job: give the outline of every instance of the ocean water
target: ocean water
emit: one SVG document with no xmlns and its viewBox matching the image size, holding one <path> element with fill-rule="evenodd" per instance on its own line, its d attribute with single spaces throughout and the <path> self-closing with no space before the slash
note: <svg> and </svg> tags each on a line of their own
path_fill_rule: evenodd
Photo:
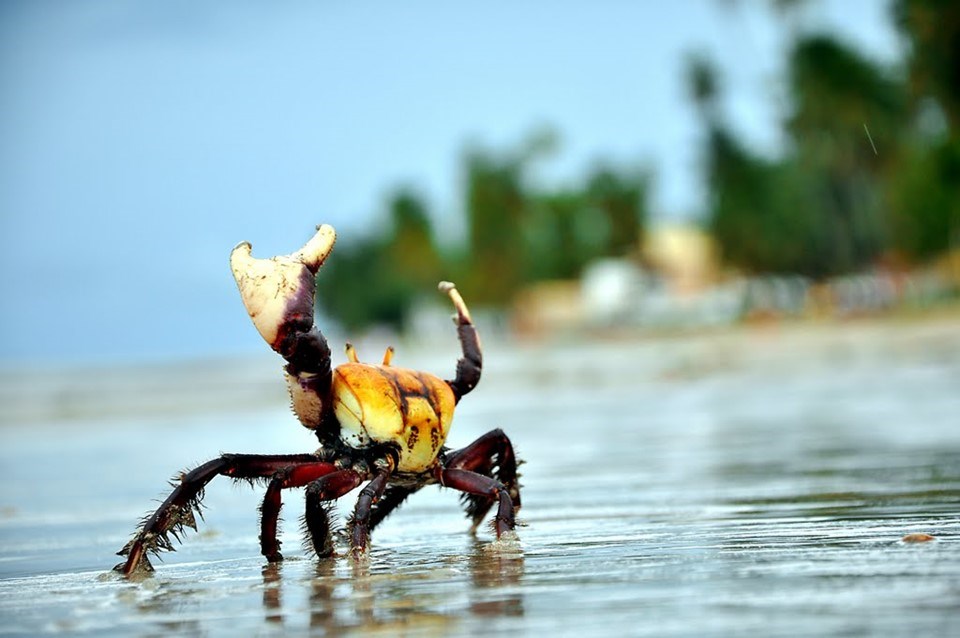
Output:
<svg viewBox="0 0 960 638">
<path fill-rule="evenodd" d="M 140 518 L 167 494 L 166 479 L 223 452 L 304 452 L 316 446 L 284 406 L 277 362 L 265 359 L 221 366 L 188 364 L 151 370 L 3 374 L 6 412 L 0 412 L 0 634 L 184 635 L 578 635 L 645 636 L 948 635 L 960 625 L 960 327 L 949 321 L 898 324 L 887 321 L 827 326 L 792 326 L 654 339 L 489 346 L 484 380 L 460 405 L 449 443 L 457 448 L 495 426 L 508 432 L 522 458 L 523 508 L 515 538 L 497 540 L 486 525 L 471 536 L 454 492 L 426 487 L 376 530 L 368 559 L 311 557 L 300 547 L 301 490 L 284 493 L 284 563 L 268 566 L 257 551 L 259 490 L 217 478 L 205 492 L 205 521 L 145 579 L 128 581 L 110 571 Z M 449 374 L 457 352 L 399 347 L 396 361 Z M 350 513 L 356 492 L 341 499 L 340 514 Z M 903 542 L 905 534 L 933 535 L 930 542 Z"/>
</svg>

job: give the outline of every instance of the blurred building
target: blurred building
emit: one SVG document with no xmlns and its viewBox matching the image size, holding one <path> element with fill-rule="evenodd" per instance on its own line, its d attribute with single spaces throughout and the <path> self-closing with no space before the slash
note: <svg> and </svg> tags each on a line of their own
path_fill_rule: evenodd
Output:
<svg viewBox="0 0 960 638">
<path fill-rule="evenodd" d="M 512 312 L 514 329 L 521 334 L 530 335 L 598 329 L 605 330 L 629 327 L 648 327 L 665 328 L 730 322 L 739 315 L 740 287 L 736 284 L 718 287 L 719 269 L 715 245 L 708 234 L 693 225 L 668 224 L 649 228 L 637 258 L 598 259 L 587 267 L 579 280 L 546 282 L 527 287 L 517 298 Z"/>
<path fill-rule="evenodd" d="M 642 252 L 644 260 L 669 289 L 671 293 L 681 296 L 699 294 L 716 283 L 719 271 L 719 262 L 715 243 L 710 235 L 698 227 L 688 224 L 661 224 L 648 230 Z"/>
<path fill-rule="evenodd" d="M 874 315 L 900 308 L 923 308 L 955 299 L 960 291 L 960 252 L 956 252 L 923 269 L 902 272 L 878 268 L 816 282 L 797 275 L 773 274 L 746 277 L 721 273 L 716 247 L 710 235 L 693 226 L 667 225 L 650 229 L 638 258 L 600 259 L 588 265 L 579 280 L 548 281 L 526 287 L 516 298 L 510 314 L 510 325 L 515 333 L 526 336 L 577 334 L 587 331 L 614 331 L 622 329 L 689 329 L 728 325 L 738 321 L 764 321 L 803 318 L 849 318 Z"/>
</svg>

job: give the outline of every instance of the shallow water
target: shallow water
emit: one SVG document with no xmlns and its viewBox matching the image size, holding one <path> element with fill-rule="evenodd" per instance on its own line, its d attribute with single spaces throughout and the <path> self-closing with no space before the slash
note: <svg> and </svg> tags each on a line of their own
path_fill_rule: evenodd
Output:
<svg viewBox="0 0 960 638">
<path fill-rule="evenodd" d="M 207 489 L 205 522 L 146 579 L 130 583 L 109 572 L 119 550 L 173 473 L 222 452 L 301 452 L 314 446 L 283 406 L 272 402 L 240 412 L 179 409 L 99 419 L 26 420 L 3 423 L 0 456 L 0 635 L 67 633 L 165 635 L 172 633 L 441 635 L 522 633 L 629 635 L 948 635 L 960 621 L 960 328 L 944 325 L 803 329 L 660 341 L 489 348 L 484 382 L 462 403 L 449 444 L 459 447 L 493 426 L 508 431 L 524 459 L 522 524 L 516 538 L 495 542 L 487 527 L 471 537 L 454 494 L 427 487 L 377 529 L 367 561 L 310 559 L 300 548 L 300 493 L 285 494 L 284 564 L 267 566 L 257 552 L 259 491 L 217 480 Z M 935 535 L 933 542 L 903 543 L 905 533 Z M 426 367 L 443 371 L 443 359 L 426 358 Z M 341 500 L 341 513 L 350 511 L 354 494 Z M 227 386 L 223 405 L 235 405 Z"/>
</svg>

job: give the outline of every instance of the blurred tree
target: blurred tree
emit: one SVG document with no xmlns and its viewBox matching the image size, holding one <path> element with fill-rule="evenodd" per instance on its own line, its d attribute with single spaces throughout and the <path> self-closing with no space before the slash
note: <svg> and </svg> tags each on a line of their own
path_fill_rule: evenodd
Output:
<svg viewBox="0 0 960 638">
<path fill-rule="evenodd" d="M 522 287 L 536 281 L 577 277 L 591 260 L 605 256 L 623 256 L 635 250 L 641 238 L 646 219 L 647 175 L 642 171 L 619 171 L 607 166 L 599 166 L 587 176 L 585 184 L 572 188 L 538 189 L 528 184 L 531 165 L 554 150 L 558 143 L 555 133 L 541 131 L 532 136 L 515 151 L 498 156 L 475 148 L 466 155 L 466 209 L 469 232 L 467 261 L 458 277 L 470 282 L 471 297 L 481 304 L 507 305 Z"/>
<path fill-rule="evenodd" d="M 466 209 L 469 232 L 467 258 L 458 277 L 470 282 L 471 297 L 481 304 L 507 305 L 521 287 L 537 281 L 577 277 L 591 260 L 605 256 L 623 256 L 635 250 L 641 238 L 646 218 L 647 176 L 643 171 L 619 171 L 603 165 L 590 173 L 581 187 L 554 189 L 538 189 L 530 185 L 529 174 L 534 163 L 552 153 L 558 145 L 557 135 L 546 129 L 537 132 L 513 152 L 497 155 L 474 148 L 466 156 Z"/>
<path fill-rule="evenodd" d="M 466 212 L 468 220 L 468 262 L 460 279 L 465 279 L 476 304 L 505 304 L 525 280 L 525 242 L 520 230 L 529 213 L 529 200 L 523 184 L 523 172 L 529 157 L 527 153 L 498 159 L 489 153 L 474 148 L 465 158 L 465 178 Z"/>
<path fill-rule="evenodd" d="M 949 0 L 893 0 L 892 15 L 908 46 L 901 75 L 882 68 L 830 36 L 803 36 L 797 21 L 805 0 L 772 0 L 780 16 L 791 23 L 794 42 L 788 61 L 786 136 L 789 142 L 782 158 L 767 160 L 751 155 L 726 127 L 720 111 L 718 74 L 706 57 L 695 57 L 688 62 L 687 79 L 690 95 L 707 129 L 706 168 L 710 195 L 708 220 L 727 262 L 747 271 L 793 271 L 819 278 L 864 268 L 892 252 L 915 264 L 960 247 L 960 3 Z"/>
<path fill-rule="evenodd" d="M 720 123 L 721 117 L 719 106 L 719 96 L 721 92 L 719 77 L 719 71 L 709 57 L 701 53 L 696 53 L 687 58 L 686 65 L 686 81 L 691 99 L 709 128 L 713 129 Z"/>
<path fill-rule="evenodd" d="M 708 222 L 727 262 L 749 272 L 791 272 L 821 278 L 861 268 L 875 261 L 887 245 L 889 212 L 881 195 L 884 176 L 894 166 L 903 111 L 903 88 L 882 70 L 836 40 L 822 35 L 799 38 L 788 60 L 790 112 L 784 127 L 790 145 L 783 157 L 771 161 L 752 155 L 726 127 L 719 104 L 720 86 L 717 72 L 707 58 L 695 57 L 688 62 L 687 78 L 689 93 L 707 127 L 706 171 L 710 195 Z M 885 149 L 882 156 L 873 150 L 873 142 Z"/>
<path fill-rule="evenodd" d="M 410 189 L 400 189 L 391 195 L 388 205 L 389 220 L 379 234 L 349 243 L 341 241 L 335 249 L 335 258 L 326 263 L 318 276 L 317 300 L 326 312 L 347 330 L 362 330 L 372 325 L 383 325 L 398 331 L 403 331 L 413 301 L 435 285 L 440 276 L 440 261 L 426 207 L 422 199 Z"/>
<path fill-rule="evenodd" d="M 710 229 L 721 248 L 726 262 L 752 273 L 770 272 L 817 273 L 823 268 L 817 263 L 824 239 L 816 210 L 810 203 L 803 173 L 793 163 L 766 161 L 753 156 L 722 126 L 711 132 L 709 144 L 711 160 L 709 165 L 712 215 Z"/>
<path fill-rule="evenodd" d="M 792 112 L 786 124 L 794 145 L 794 157 L 808 174 L 814 208 L 827 232 L 823 236 L 824 243 L 819 246 L 821 258 L 815 271 L 806 273 L 815 276 L 833 275 L 863 268 L 876 260 L 887 246 L 889 213 L 882 195 L 883 179 L 896 158 L 905 113 L 903 87 L 880 68 L 829 36 L 811 36 L 796 42 L 789 65 Z"/>
<path fill-rule="evenodd" d="M 933 97 L 946 114 L 952 137 L 960 135 L 960 4 L 954 0 L 895 0 L 893 7 L 894 22 L 910 45 L 905 60 L 909 71 L 911 93 L 916 98 L 927 95 Z"/>
<path fill-rule="evenodd" d="M 442 270 L 441 263 L 426 205 L 418 195 L 409 189 L 401 189 L 394 194 L 389 204 L 391 222 L 388 232 L 384 234 L 383 240 L 386 245 L 386 259 L 394 271 L 402 275 L 407 284 L 415 290 L 424 290 L 435 284 Z"/>
<path fill-rule="evenodd" d="M 598 215 L 592 215 L 587 206 L 583 193 L 571 190 L 546 193 L 535 196 L 531 202 L 531 213 L 526 221 L 523 234 L 527 259 L 525 265 L 526 281 L 530 282 L 551 279 L 571 279 L 577 276 L 588 261 L 602 254 L 604 242 L 610 231 L 604 224 L 605 220 Z"/>
<path fill-rule="evenodd" d="M 803 203 L 805 192 L 801 186 L 803 181 L 795 166 L 781 162 L 767 161 L 751 154 L 728 129 L 724 121 L 720 105 L 721 85 L 717 69 L 709 59 L 700 54 L 687 59 L 687 82 L 690 95 L 707 128 L 706 153 L 706 167 L 709 202 L 708 227 L 720 246 L 725 261 L 748 272 L 796 272 L 812 268 L 803 262 L 817 245 L 815 216 L 811 207 Z"/>
<path fill-rule="evenodd" d="M 609 232 L 603 251 L 606 256 L 624 256 L 636 251 L 643 241 L 648 214 L 647 207 L 649 184 L 649 175 L 644 171 L 627 171 L 619 172 L 608 166 L 600 166 L 594 170 L 587 180 L 585 191 L 586 203 L 595 211 L 594 218 L 604 219 Z M 605 223 L 598 220 L 598 225 Z"/>
<path fill-rule="evenodd" d="M 445 250 L 443 257 L 435 242 L 426 203 L 414 192 L 404 188 L 393 193 L 388 203 L 388 220 L 376 234 L 350 243 L 342 242 L 318 279 L 318 301 L 329 315 L 349 330 L 361 330 L 375 323 L 403 330 L 414 299 L 429 291 L 441 277 L 451 277 L 469 292 L 472 304 L 502 307 L 510 304 L 518 290 L 538 280 L 576 278 L 590 261 L 605 256 L 626 256 L 637 250 L 645 225 L 648 176 L 644 171 L 616 169 L 602 164 L 588 174 L 583 185 L 557 189 L 532 187 L 528 176 L 534 163 L 554 151 L 559 141 L 551 130 L 541 130 L 507 153 L 496 153 L 474 148 L 464 154 L 465 206 L 469 234 L 464 249 Z"/>
<path fill-rule="evenodd" d="M 960 246 L 960 194 L 957 189 L 960 184 L 960 145 L 945 140 L 932 146 L 912 145 L 904 152 L 898 171 L 893 175 L 890 187 L 893 245 L 902 255 L 917 261 L 928 260 Z"/>
<path fill-rule="evenodd" d="M 916 259 L 928 259 L 949 250 L 960 248 L 960 3 L 944 0 L 895 0 L 893 7 L 894 22 L 907 42 L 906 62 L 914 127 L 891 183 L 890 193 L 894 208 L 893 220 L 895 247 L 907 256 Z"/>
</svg>

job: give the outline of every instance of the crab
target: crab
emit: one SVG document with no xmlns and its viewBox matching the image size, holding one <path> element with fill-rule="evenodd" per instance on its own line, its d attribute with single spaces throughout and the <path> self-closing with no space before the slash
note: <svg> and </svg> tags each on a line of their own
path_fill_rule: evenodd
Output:
<svg viewBox="0 0 960 638">
<path fill-rule="evenodd" d="M 179 539 L 187 526 L 195 530 L 205 486 L 218 475 L 267 485 L 260 512 L 260 551 L 269 563 L 283 560 L 278 524 L 283 489 L 305 488 L 305 526 L 309 547 L 320 557 L 331 557 L 335 552 L 331 505 L 365 482 L 345 529 L 353 557 L 366 555 L 371 531 L 415 492 L 432 483 L 459 491 L 475 532 L 494 504 L 497 510 L 491 522 L 498 539 L 513 530 L 521 502 L 516 457 L 512 443 L 500 429 L 493 429 L 462 449 L 451 450 L 445 445 L 457 403 L 475 388 L 481 376 L 482 354 L 479 338 L 466 304 L 453 283 L 441 282 L 438 289 L 452 300 L 461 353 L 453 380 L 444 380 L 430 373 L 392 366 L 393 348 L 388 348 L 380 364 L 361 363 L 353 346 L 346 344 L 347 362 L 331 370 L 331 353 L 326 339 L 314 323 L 315 276 L 333 248 L 337 234 L 330 225 L 320 225 L 313 236 L 298 252 L 266 259 L 253 258 L 251 244 L 242 241 L 231 253 L 230 264 L 246 309 L 262 338 L 287 361 L 284 370 L 292 407 L 301 424 L 315 433 L 321 446 L 313 453 L 276 455 L 224 454 L 174 478 L 174 489 L 118 554 L 127 558 L 114 569 L 125 575 L 154 571 L 147 555 L 174 549 L 170 536 Z"/>
</svg>

